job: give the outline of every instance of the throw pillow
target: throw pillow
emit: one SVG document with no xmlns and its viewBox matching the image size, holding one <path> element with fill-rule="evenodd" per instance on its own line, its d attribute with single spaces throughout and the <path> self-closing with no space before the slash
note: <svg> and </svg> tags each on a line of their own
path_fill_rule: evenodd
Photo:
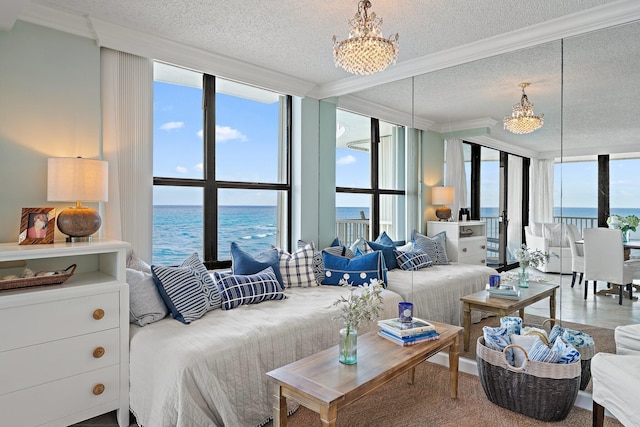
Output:
<svg viewBox="0 0 640 427">
<path fill-rule="evenodd" d="M 483 326 L 483 335 L 486 347 L 492 350 L 502 352 L 511 342 L 510 336 L 506 328 L 500 327 L 495 327 Z M 508 349 L 505 356 L 509 364 L 513 365 L 514 356 L 512 349 Z"/>
<path fill-rule="evenodd" d="M 336 255 L 343 256 L 349 258 L 354 258 L 355 254 L 351 249 L 347 247 L 340 241 L 338 237 L 336 237 L 329 248 L 325 248 L 324 250 L 328 251 Z"/>
<path fill-rule="evenodd" d="M 232 273 L 235 275 L 250 275 L 258 273 L 262 271 L 268 267 L 272 267 L 277 279 L 281 286 L 283 286 L 283 281 L 279 265 L 279 257 L 278 250 L 274 248 L 253 256 L 243 250 L 233 241 L 231 245 Z"/>
<path fill-rule="evenodd" d="M 557 363 L 564 364 L 568 364 L 576 362 L 580 360 L 580 354 L 578 350 L 573 346 L 569 344 L 563 339 L 560 337 L 555 340 L 551 350 L 559 355 L 559 359 Z"/>
<path fill-rule="evenodd" d="M 142 271 L 146 273 L 151 274 L 151 269 L 150 265 L 136 255 L 132 249 L 128 254 L 127 259 L 126 268 L 134 269 L 135 270 Z"/>
<path fill-rule="evenodd" d="M 389 237 L 385 231 L 383 231 L 378 237 L 375 241 L 375 243 L 381 244 L 387 246 L 395 246 L 394 241 Z"/>
<path fill-rule="evenodd" d="M 396 250 L 403 252 L 410 252 L 414 250 L 414 246 L 413 242 L 410 242 L 403 245 L 398 246 L 397 245 Z"/>
<path fill-rule="evenodd" d="M 534 361 L 552 363 L 558 363 L 560 356 L 557 352 L 552 351 L 542 340 L 539 340 L 534 342 L 529 353 L 529 359 Z"/>
<path fill-rule="evenodd" d="M 322 256 L 322 252 L 315 250 L 314 242 L 310 242 L 307 244 L 310 244 L 314 250 L 313 263 L 313 272 L 315 279 L 317 285 L 320 285 L 324 277 L 324 265 Z M 307 243 L 301 240 L 298 240 L 297 247 L 298 245 L 298 249 L 303 248 Z"/>
<path fill-rule="evenodd" d="M 365 238 L 359 237 L 349 248 L 355 255 L 362 254 L 370 253 L 374 251 L 367 245 Z"/>
<path fill-rule="evenodd" d="M 563 242 L 563 231 L 561 222 L 554 224 L 543 224 L 543 237 L 549 241 L 549 247 L 558 247 L 562 246 Z"/>
<path fill-rule="evenodd" d="M 415 247 L 427 253 L 432 261 L 434 265 L 446 265 L 450 264 L 446 251 L 446 232 L 441 232 L 431 237 L 426 236 L 414 230 L 412 234 L 412 239 Z"/>
<path fill-rule="evenodd" d="M 424 268 L 432 266 L 432 262 L 426 252 L 419 250 L 405 252 L 398 250 L 394 250 L 394 254 L 399 268 L 403 270 L 414 271 Z"/>
<path fill-rule="evenodd" d="M 130 268 L 126 268 L 126 281 L 129 286 L 130 303 L 129 305 L 130 317 L 130 322 L 142 326 L 158 321 L 166 317 L 169 311 L 158 291 L 151 273 L 147 273 Z"/>
<path fill-rule="evenodd" d="M 187 324 L 203 316 L 208 311 L 220 307 L 221 301 L 219 291 L 205 267 L 199 260 L 198 255 L 194 253 L 178 267 L 151 266 L 152 273 L 159 293 L 175 319 Z"/>
<path fill-rule="evenodd" d="M 522 326 L 522 318 L 516 317 L 505 316 L 500 318 L 500 326 L 506 328 L 509 334 L 520 334 Z"/>
<path fill-rule="evenodd" d="M 536 335 L 518 335 L 514 334 L 510 336 L 511 343 L 521 346 L 526 351 L 527 355 L 530 353 L 531 349 L 536 342 L 542 340 Z M 520 367 L 524 364 L 526 359 L 524 354 L 521 350 L 517 348 L 513 348 L 514 362 L 513 366 Z"/>
<path fill-rule="evenodd" d="M 273 270 L 271 266 L 255 274 L 247 275 L 239 275 L 215 272 L 213 274 L 222 296 L 222 308 L 226 310 L 234 308 L 244 304 L 255 304 L 267 300 L 281 300 L 286 298 Z"/>
<path fill-rule="evenodd" d="M 357 286 L 370 283 L 370 279 L 374 278 L 383 281 L 386 288 L 386 274 L 385 270 L 384 259 L 381 252 L 375 252 L 355 257 L 351 259 L 333 255 L 323 250 L 323 259 L 325 267 L 325 276 L 322 282 L 325 285 L 340 285 L 340 281 L 344 279 L 349 283 Z"/>
<path fill-rule="evenodd" d="M 371 249 L 375 251 L 379 251 L 383 254 L 385 261 L 386 266 L 388 270 L 392 270 L 398 268 L 398 266 L 394 252 L 395 248 L 394 244 L 389 245 L 373 242 L 366 242 Z"/>
<path fill-rule="evenodd" d="M 309 287 L 317 285 L 314 274 L 314 252 L 312 244 L 308 244 L 291 254 L 284 250 L 279 249 L 279 265 L 283 280 L 284 287 Z"/>
</svg>

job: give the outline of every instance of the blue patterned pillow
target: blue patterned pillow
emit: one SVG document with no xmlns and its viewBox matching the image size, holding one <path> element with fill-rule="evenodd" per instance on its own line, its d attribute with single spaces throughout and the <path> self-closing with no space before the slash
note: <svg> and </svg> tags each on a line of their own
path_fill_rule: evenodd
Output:
<svg viewBox="0 0 640 427">
<path fill-rule="evenodd" d="M 549 348 L 546 344 L 539 340 L 540 341 L 535 341 L 529 353 L 529 359 L 535 361 L 539 362 L 558 363 L 560 359 L 560 354 L 556 352 Z"/>
<path fill-rule="evenodd" d="M 283 287 L 284 285 L 280 270 L 279 257 L 278 249 L 274 248 L 270 249 L 255 256 L 251 255 L 243 250 L 234 242 L 231 242 L 232 273 L 236 275 L 249 275 L 258 273 L 270 266 L 273 270 L 279 283 Z"/>
<path fill-rule="evenodd" d="M 496 328 L 485 326 L 483 328 L 483 335 L 485 342 L 485 346 L 489 349 L 502 352 L 506 346 L 510 345 L 511 341 L 510 336 L 506 328 L 500 327 Z M 507 362 L 513 365 L 514 356 L 511 348 L 506 353 Z"/>
<path fill-rule="evenodd" d="M 314 241 L 308 243 L 298 239 L 297 246 L 298 249 L 304 248 L 307 244 L 311 245 L 314 251 L 313 260 L 313 272 L 315 279 L 317 285 L 320 285 L 324 277 L 324 265 L 322 256 L 322 252 L 315 249 Z"/>
<path fill-rule="evenodd" d="M 222 296 L 222 309 L 226 310 L 234 308 L 244 304 L 255 304 L 267 300 L 281 300 L 286 298 L 272 268 L 269 267 L 258 273 L 250 275 L 237 275 L 225 273 L 214 272 L 213 274 Z"/>
<path fill-rule="evenodd" d="M 356 286 L 370 283 L 370 279 L 374 278 L 382 281 L 386 288 L 386 275 L 384 259 L 380 252 L 375 252 L 355 257 L 351 259 L 333 255 L 323 250 L 323 258 L 325 269 L 325 276 L 322 282 L 323 285 L 339 285 L 340 280 L 344 279 Z"/>
<path fill-rule="evenodd" d="M 178 267 L 152 266 L 151 268 L 154 280 L 160 294 L 165 303 L 170 310 L 173 317 L 183 323 L 188 324 L 192 321 L 198 319 L 208 311 L 221 306 L 221 298 L 217 286 L 195 252 Z"/>
<path fill-rule="evenodd" d="M 405 252 L 398 250 L 394 250 L 394 254 L 398 265 L 400 269 L 404 270 L 413 271 L 432 266 L 432 262 L 426 252 L 419 250 Z"/>
<path fill-rule="evenodd" d="M 576 362 L 580 360 L 580 354 L 578 350 L 573 346 L 565 342 L 562 337 L 558 337 L 555 341 L 551 349 L 554 353 L 558 354 L 559 358 L 557 363 L 562 364 L 568 364 Z"/>
<path fill-rule="evenodd" d="M 330 247 L 323 250 L 331 253 L 335 255 L 351 258 L 355 257 L 355 253 L 351 249 L 347 247 L 340 241 L 337 236 L 333 241 Z"/>
<path fill-rule="evenodd" d="M 392 245 L 387 245 L 379 243 L 371 242 L 368 241 L 367 244 L 373 251 L 380 251 L 384 257 L 385 263 L 388 270 L 392 270 L 398 268 L 398 266 L 394 252 L 395 250 L 395 245 L 391 244 Z"/>
<path fill-rule="evenodd" d="M 446 232 L 441 232 L 432 237 L 425 236 L 414 230 L 412 237 L 415 248 L 419 249 L 427 253 L 433 262 L 434 265 L 445 265 L 450 264 L 446 251 Z"/>
<path fill-rule="evenodd" d="M 558 324 L 555 324 L 549 333 L 548 339 L 550 343 L 555 342 L 556 338 L 562 336 L 564 332 L 564 328 Z"/>
<path fill-rule="evenodd" d="M 317 285 L 314 275 L 314 250 L 312 244 L 308 244 L 303 247 L 290 254 L 286 251 L 282 249 L 278 249 L 279 255 L 279 265 L 283 280 L 283 287 L 309 287 Z"/>
<path fill-rule="evenodd" d="M 583 332 L 565 328 L 562 337 L 565 341 L 567 343 L 571 345 L 577 349 L 583 347 L 587 347 L 594 346 L 594 341 L 592 336 Z"/>
<path fill-rule="evenodd" d="M 520 335 L 522 326 L 522 319 L 519 317 L 513 317 L 505 316 L 500 319 L 500 326 L 506 328 L 509 334 L 516 334 Z"/>
</svg>

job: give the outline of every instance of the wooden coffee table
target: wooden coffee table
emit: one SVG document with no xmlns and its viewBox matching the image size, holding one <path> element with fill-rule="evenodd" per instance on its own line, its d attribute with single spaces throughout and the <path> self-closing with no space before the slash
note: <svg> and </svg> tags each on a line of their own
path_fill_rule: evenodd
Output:
<svg viewBox="0 0 640 427">
<path fill-rule="evenodd" d="M 440 339 L 404 347 L 391 342 L 371 332 L 358 337 L 357 365 L 343 365 L 338 360 L 338 345 L 269 372 L 266 374 L 276 381 L 273 426 L 287 426 L 287 398 L 294 399 L 302 405 L 320 414 L 322 426 L 335 426 L 338 409 L 348 405 L 366 394 L 404 373 L 408 371 L 408 382 L 413 385 L 416 366 L 442 350 L 449 350 L 450 396 L 457 399 L 459 350 L 459 337 L 462 328 L 432 321 L 440 335 Z"/>
<path fill-rule="evenodd" d="M 487 311 L 499 314 L 501 318 L 519 310 L 520 317 L 524 319 L 524 308 L 536 302 L 548 297 L 550 298 L 550 318 L 555 319 L 556 294 L 557 284 L 550 284 L 530 283 L 528 288 L 519 288 L 521 294 L 519 300 L 491 297 L 486 290 L 480 291 L 473 294 L 462 297 L 461 300 L 463 303 L 464 351 L 468 351 L 470 338 L 471 316 L 471 310 L 478 310 Z"/>
</svg>

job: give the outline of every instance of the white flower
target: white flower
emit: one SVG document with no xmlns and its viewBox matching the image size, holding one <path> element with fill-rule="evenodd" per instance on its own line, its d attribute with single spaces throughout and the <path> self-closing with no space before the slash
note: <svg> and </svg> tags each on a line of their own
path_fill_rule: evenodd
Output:
<svg viewBox="0 0 640 427">
<path fill-rule="evenodd" d="M 357 329 L 361 322 L 365 321 L 369 322 L 374 321 L 377 317 L 381 307 L 382 299 L 381 293 L 383 288 L 382 282 L 377 279 L 371 279 L 369 284 L 365 284 L 352 289 L 348 298 L 341 296 L 338 300 L 334 302 L 334 305 L 341 305 L 342 311 L 338 318 L 342 320 L 347 330 Z M 338 282 L 343 286 L 352 286 L 344 278 Z"/>
</svg>

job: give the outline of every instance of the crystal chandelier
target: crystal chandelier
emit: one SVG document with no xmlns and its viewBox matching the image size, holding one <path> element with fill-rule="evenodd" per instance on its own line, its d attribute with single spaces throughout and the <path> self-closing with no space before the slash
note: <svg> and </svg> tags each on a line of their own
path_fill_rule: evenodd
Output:
<svg viewBox="0 0 640 427">
<path fill-rule="evenodd" d="M 516 134 L 525 134 L 530 133 L 540 128 L 544 122 L 544 114 L 536 115 L 533 110 L 533 104 L 529 102 L 528 98 L 525 92 L 525 88 L 531 84 L 529 83 L 520 83 L 519 85 L 522 89 L 522 96 L 519 104 L 514 104 L 511 116 L 504 117 L 504 129 Z"/>
<path fill-rule="evenodd" d="M 341 67 L 351 73 L 365 75 L 372 74 L 384 70 L 391 64 L 396 62 L 398 55 L 398 33 L 391 35 L 388 39 L 383 37 L 381 29 L 382 19 L 377 17 L 375 13 L 368 14 L 367 10 L 371 7 L 371 2 L 367 0 L 361 0 L 358 4 L 358 10 L 353 19 L 349 20 L 350 29 L 348 38 L 340 42 L 334 34 L 333 39 L 334 44 L 333 53 L 335 65 Z"/>
</svg>

